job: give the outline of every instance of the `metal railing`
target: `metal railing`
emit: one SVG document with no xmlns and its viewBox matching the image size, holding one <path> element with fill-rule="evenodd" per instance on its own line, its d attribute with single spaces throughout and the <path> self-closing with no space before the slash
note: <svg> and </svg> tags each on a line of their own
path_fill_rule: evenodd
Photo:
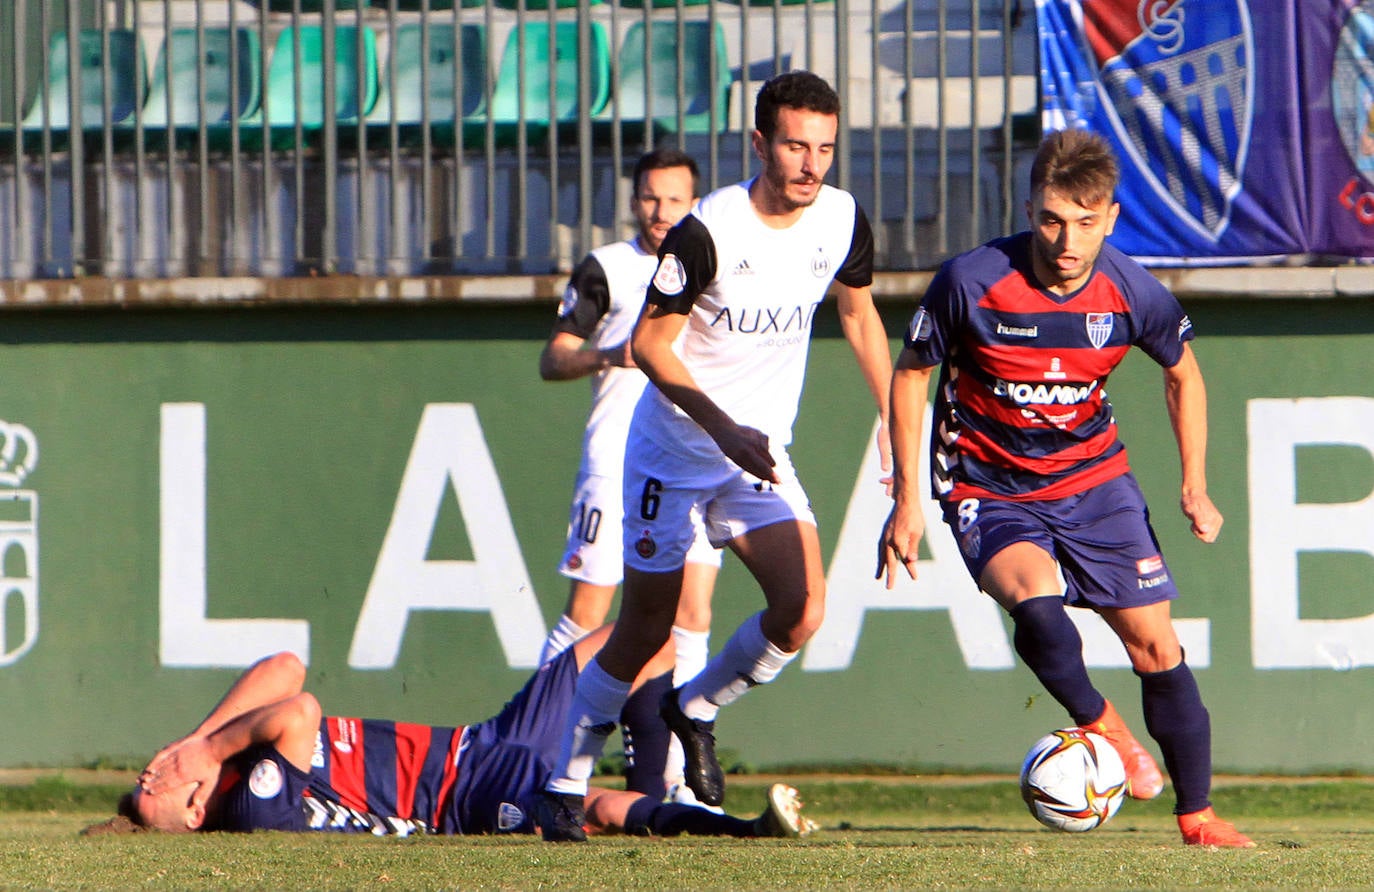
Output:
<svg viewBox="0 0 1374 892">
<path fill-rule="evenodd" d="M 783 70 L 809 67 L 835 84 L 844 102 L 834 182 L 854 192 L 874 223 L 880 267 L 922 269 L 1012 226 L 1037 125 L 1034 19 L 1023 0 L 943 0 L 930 6 L 900 0 L 753 0 L 762 5 L 705 0 L 582 0 L 567 8 L 537 0 L 270 0 L 12 0 L 0 27 L 0 279 L 93 275 L 143 278 L 330 273 L 420 275 L 558 271 L 595 245 L 628 234 L 628 169 L 642 150 L 667 143 L 694 153 L 708 188 L 752 176 L 752 102 L 762 81 Z"/>
</svg>

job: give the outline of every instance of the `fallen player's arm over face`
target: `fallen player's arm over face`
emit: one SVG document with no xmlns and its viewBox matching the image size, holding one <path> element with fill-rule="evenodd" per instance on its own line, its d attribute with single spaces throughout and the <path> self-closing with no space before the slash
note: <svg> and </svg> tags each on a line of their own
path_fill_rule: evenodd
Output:
<svg viewBox="0 0 1374 892">
<path fill-rule="evenodd" d="M 292 697 L 302 691 L 306 672 L 304 664 L 293 652 L 280 652 L 257 661 L 240 676 L 211 711 L 193 731 L 159 750 L 141 772 L 139 782 L 143 783 L 160 773 L 163 763 L 176 748 L 191 740 L 205 736 L 242 714 L 256 708 Z"/>
<path fill-rule="evenodd" d="M 143 792 L 155 796 L 189 783 L 197 784 L 191 805 L 203 808 L 213 791 L 224 761 L 255 744 L 271 744 L 292 764 L 308 772 L 321 711 L 313 695 L 300 691 L 305 669 L 294 655 L 285 652 L 261 660 L 243 674 L 196 732 L 160 753 L 139 778 Z"/>
</svg>

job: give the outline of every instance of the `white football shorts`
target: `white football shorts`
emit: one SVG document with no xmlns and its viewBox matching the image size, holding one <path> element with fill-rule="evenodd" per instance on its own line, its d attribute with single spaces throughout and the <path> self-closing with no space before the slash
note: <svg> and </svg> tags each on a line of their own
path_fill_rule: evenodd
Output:
<svg viewBox="0 0 1374 892">
<path fill-rule="evenodd" d="M 623 579 L 624 558 L 622 548 L 623 488 L 619 478 L 596 475 L 579 475 L 570 511 L 565 549 L 558 571 L 565 577 L 593 585 L 618 585 Z M 685 562 L 721 566 L 723 552 L 709 542 L 704 528 L 698 518 L 690 545 Z"/>
<path fill-rule="evenodd" d="M 778 484 L 763 482 L 726 459 L 695 461 L 664 449 L 653 441 L 632 431 L 627 444 L 624 486 L 624 560 L 626 565 L 645 572 L 670 572 L 690 561 L 698 530 L 704 526 L 709 543 L 718 548 L 747 532 L 787 520 L 816 525 L 809 500 L 784 449 L 773 448 Z"/>
</svg>

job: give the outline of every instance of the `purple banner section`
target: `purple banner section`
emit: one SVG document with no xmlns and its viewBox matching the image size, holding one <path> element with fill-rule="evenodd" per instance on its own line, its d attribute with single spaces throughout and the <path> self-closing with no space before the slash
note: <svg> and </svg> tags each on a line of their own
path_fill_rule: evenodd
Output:
<svg viewBox="0 0 1374 892">
<path fill-rule="evenodd" d="M 1121 217 L 1111 241 L 1146 262 L 1202 264 L 1291 255 L 1374 258 L 1374 0 L 1037 0 L 1044 129 L 1084 127 L 1109 137 L 1122 160 Z"/>
</svg>

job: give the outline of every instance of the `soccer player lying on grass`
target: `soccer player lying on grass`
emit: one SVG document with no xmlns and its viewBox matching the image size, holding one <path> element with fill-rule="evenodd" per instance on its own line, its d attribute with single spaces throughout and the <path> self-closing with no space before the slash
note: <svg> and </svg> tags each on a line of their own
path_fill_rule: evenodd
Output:
<svg viewBox="0 0 1374 892">
<path fill-rule="evenodd" d="M 446 728 L 387 721 L 324 717 L 314 696 L 303 690 L 305 668 L 294 654 L 282 653 L 262 659 L 245 672 L 193 733 L 161 750 L 142 772 L 138 786 L 120 800 L 120 817 L 97 827 L 103 830 L 142 827 L 174 832 L 260 830 L 369 832 L 377 835 L 535 833 L 532 803 L 553 765 L 578 673 L 609 634 L 609 627 L 593 632 L 539 670 L 496 717 L 466 727 Z M 815 826 L 801 816 L 796 790 L 776 783 L 768 790 L 766 810 L 756 819 L 741 819 L 696 806 L 667 803 L 624 790 L 596 789 L 588 799 L 587 820 L 591 832 L 625 832 L 638 835 L 800 836 Z M 673 658 L 667 649 L 645 672 L 666 672 Z"/>
</svg>

